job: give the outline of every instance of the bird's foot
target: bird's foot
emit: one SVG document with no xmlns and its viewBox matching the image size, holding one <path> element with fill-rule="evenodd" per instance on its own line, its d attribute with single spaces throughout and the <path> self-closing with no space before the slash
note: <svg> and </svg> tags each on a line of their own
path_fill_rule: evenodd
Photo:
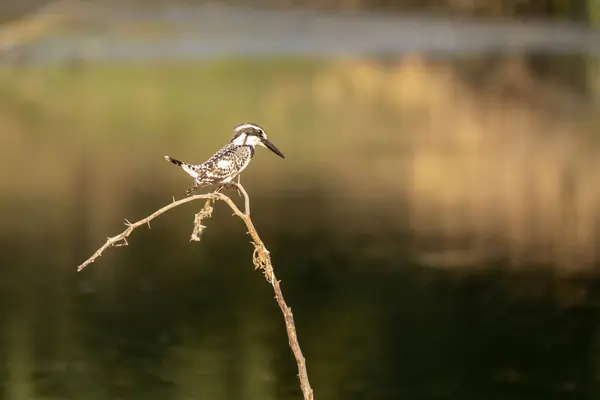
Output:
<svg viewBox="0 0 600 400">
<path fill-rule="evenodd" d="M 190 187 L 186 190 L 186 196 L 190 196 L 193 192 L 199 188 L 197 185 L 194 185 Z"/>
<path fill-rule="evenodd" d="M 233 187 L 235 187 L 236 190 L 239 196 L 242 196 L 242 193 L 239 188 L 237 184 L 233 182 L 228 182 L 230 183 L 225 183 L 221 185 L 217 188 L 215 192 L 219 193 L 220 192 L 224 192 L 224 191 Z"/>
</svg>

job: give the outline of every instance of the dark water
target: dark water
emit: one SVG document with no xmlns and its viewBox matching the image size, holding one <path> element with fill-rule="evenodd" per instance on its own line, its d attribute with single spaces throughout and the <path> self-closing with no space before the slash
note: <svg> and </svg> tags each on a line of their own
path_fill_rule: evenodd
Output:
<svg viewBox="0 0 600 400">
<path fill-rule="evenodd" d="M 86 224 L 74 221 L 60 234 L 50 231 L 4 238 L 3 287 L 3 356 L 7 362 L 2 373 L 6 398 L 97 398 L 184 399 L 299 398 L 295 366 L 288 347 L 281 316 L 269 287 L 251 265 L 251 250 L 242 226 L 220 204 L 201 243 L 187 243 L 194 206 L 168 214 L 153 224 L 152 230 L 141 229 L 131 237 L 130 247 L 114 249 L 77 275 L 73 268 L 101 242 L 84 240 Z M 345 226 L 326 227 L 318 218 L 324 211 L 317 190 L 304 197 L 254 197 L 254 220 L 270 250 L 287 299 L 293 310 L 313 386 L 319 398 L 588 398 L 597 394 L 596 371 L 598 290 L 596 280 L 558 281 L 548 273 L 507 274 L 501 261 L 484 273 L 466 274 L 442 271 L 413 263 L 407 255 L 410 242 L 401 226 L 386 232 L 393 247 L 374 255 L 365 255 L 370 239 L 359 234 L 339 244 L 334 231 Z M 286 216 L 302 214 L 311 233 L 295 233 Z M 152 200 L 131 198 L 131 209 L 144 214 L 154 209 Z M 279 217 L 277 223 L 265 224 L 273 212 Z"/>
</svg>

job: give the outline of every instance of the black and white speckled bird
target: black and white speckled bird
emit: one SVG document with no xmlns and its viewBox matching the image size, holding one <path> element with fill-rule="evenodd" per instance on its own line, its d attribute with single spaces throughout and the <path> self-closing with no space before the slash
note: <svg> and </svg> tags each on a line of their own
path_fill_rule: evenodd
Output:
<svg viewBox="0 0 600 400">
<path fill-rule="evenodd" d="M 187 190 L 188 195 L 195 190 L 201 187 L 212 185 L 227 185 L 243 171 L 247 167 L 255 152 L 255 146 L 260 145 L 265 147 L 284 159 L 285 157 L 268 138 L 264 130 L 255 124 L 246 123 L 237 126 L 234 131 L 234 135 L 230 142 L 203 163 L 198 165 L 192 165 L 170 157 L 165 155 L 166 160 L 180 167 L 188 174 L 194 178 L 194 185 Z"/>
</svg>

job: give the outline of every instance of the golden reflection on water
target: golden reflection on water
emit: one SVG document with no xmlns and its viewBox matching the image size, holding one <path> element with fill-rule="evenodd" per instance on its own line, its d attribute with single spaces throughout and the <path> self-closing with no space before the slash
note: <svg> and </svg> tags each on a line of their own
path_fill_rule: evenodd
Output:
<svg viewBox="0 0 600 400">
<path fill-rule="evenodd" d="M 77 171 L 83 166 L 97 222 L 122 219 L 126 198 L 114 194 L 166 185 L 170 192 L 189 183 L 161 164 L 163 154 L 169 153 L 200 162 L 230 137 L 230 128 L 242 120 L 260 121 L 289 156 L 285 163 L 276 163 L 261 152 L 244 178 L 255 190 L 264 193 L 292 190 L 312 181 L 328 193 L 326 220 L 345 227 L 342 235 L 368 231 L 377 236 L 373 215 L 384 215 L 387 221 L 414 234 L 414 256 L 425 264 L 468 269 L 498 259 L 508 259 L 515 268 L 530 264 L 554 264 L 562 272 L 588 271 L 597 258 L 595 248 L 600 190 L 597 184 L 598 158 L 597 119 L 594 108 L 566 89 L 534 77 L 516 61 L 508 61 L 485 87 L 474 87 L 465 82 L 455 65 L 412 58 L 385 65 L 366 59 L 324 64 L 254 64 L 244 69 L 226 65 L 131 67 L 83 67 L 81 71 L 3 70 L 0 74 L 0 87 L 4 94 L 0 112 L 1 144 L 9 150 L 4 160 L 14 166 L 26 157 L 37 161 L 22 168 L 29 179 L 5 169 L 0 175 L 0 186 L 7 202 L 27 196 L 72 200 L 78 193 L 81 177 Z"/>
</svg>

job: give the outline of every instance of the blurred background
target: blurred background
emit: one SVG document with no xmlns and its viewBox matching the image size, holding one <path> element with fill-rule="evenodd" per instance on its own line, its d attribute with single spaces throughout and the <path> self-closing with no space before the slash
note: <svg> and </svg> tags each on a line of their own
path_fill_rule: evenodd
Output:
<svg viewBox="0 0 600 400">
<path fill-rule="evenodd" d="M 285 161 L 260 148 L 242 180 L 252 199 L 253 220 L 269 250 L 296 323 L 316 399 L 591 399 L 600 397 L 600 181 L 600 1 L 594 0 L 267 0 L 250 3 L 227 1 L 83 1 L 3 0 L 0 4 L 0 275 L 0 399 L 228 399 L 301 399 L 296 366 L 287 343 L 282 316 L 262 275 L 254 270 L 244 225 L 219 203 L 201 243 L 189 242 L 193 217 L 203 203 L 192 203 L 171 211 L 130 236 L 130 246 L 111 250 L 79 274 L 75 268 L 110 237 L 124 230 L 124 217 L 134 222 L 184 194 L 192 180 L 162 158 L 166 155 L 201 163 L 231 138 L 235 124 L 258 122 L 287 157 Z"/>
</svg>

